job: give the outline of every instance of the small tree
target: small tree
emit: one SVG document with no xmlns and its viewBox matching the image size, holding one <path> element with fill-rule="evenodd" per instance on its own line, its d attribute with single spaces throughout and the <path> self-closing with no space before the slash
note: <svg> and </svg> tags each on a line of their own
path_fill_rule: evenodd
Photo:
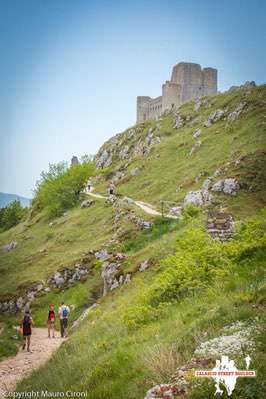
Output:
<svg viewBox="0 0 266 399">
<path fill-rule="evenodd" d="M 86 159 L 82 163 L 74 165 L 68 168 L 66 163 L 64 162 L 49 165 L 49 169 L 48 172 L 42 172 L 40 181 L 38 181 L 36 186 L 34 203 L 38 203 L 42 209 L 46 209 L 49 216 L 54 217 L 62 215 L 64 211 L 73 207 L 79 202 L 79 195 L 88 180 L 94 173 L 94 163 Z"/>
<path fill-rule="evenodd" d="M 0 226 L 3 230 L 7 230 L 16 225 L 22 220 L 25 215 L 27 211 L 27 208 L 23 208 L 21 205 L 20 201 L 16 200 L 4 208 L 1 208 L 0 213 Z"/>
</svg>

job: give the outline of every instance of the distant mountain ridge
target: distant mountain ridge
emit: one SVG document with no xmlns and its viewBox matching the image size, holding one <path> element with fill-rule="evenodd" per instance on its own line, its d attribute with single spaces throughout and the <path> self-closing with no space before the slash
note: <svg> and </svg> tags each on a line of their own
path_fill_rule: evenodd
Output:
<svg viewBox="0 0 266 399">
<path fill-rule="evenodd" d="M 15 200 L 19 200 L 21 204 L 23 207 L 27 207 L 30 205 L 30 201 L 31 201 L 29 198 L 23 197 L 15 194 L 5 193 L 0 192 L 0 208 L 6 207 L 9 204 Z"/>
</svg>

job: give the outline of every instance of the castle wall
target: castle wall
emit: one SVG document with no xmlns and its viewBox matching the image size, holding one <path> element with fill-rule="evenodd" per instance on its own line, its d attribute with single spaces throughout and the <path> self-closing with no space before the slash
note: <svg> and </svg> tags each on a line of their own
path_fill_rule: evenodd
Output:
<svg viewBox="0 0 266 399">
<path fill-rule="evenodd" d="M 181 86 L 175 83 L 170 82 L 166 80 L 166 83 L 162 85 L 162 113 L 166 110 L 170 110 L 177 106 L 181 105 Z"/>
<path fill-rule="evenodd" d="M 217 93 L 217 70 L 213 68 L 201 68 L 200 64 L 193 63 L 181 62 L 174 66 L 172 70 L 171 81 L 166 81 L 162 86 L 162 96 L 153 99 L 147 96 L 141 96 L 137 97 L 137 123 L 149 119 L 154 119 L 160 116 L 164 111 L 173 109 L 174 107 L 178 107 L 182 104 L 194 98 Z"/>
<path fill-rule="evenodd" d="M 158 118 L 161 115 L 162 111 L 162 96 L 160 96 L 156 98 L 151 100 L 149 104 L 149 119 L 154 119 Z"/>
<path fill-rule="evenodd" d="M 203 95 L 207 95 L 216 94 L 217 92 L 217 70 L 213 68 L 204 68 L 202 72 L 202 83 L 204 92 Z"/>
<path fill-rule="evenodd" d="M 151 100 L 151 98 L 147 96 L 138 96 L 137 99 L 137 122 L 145 121 L 145 120 L 149 119 L 149 108 Z"/>
</svg>

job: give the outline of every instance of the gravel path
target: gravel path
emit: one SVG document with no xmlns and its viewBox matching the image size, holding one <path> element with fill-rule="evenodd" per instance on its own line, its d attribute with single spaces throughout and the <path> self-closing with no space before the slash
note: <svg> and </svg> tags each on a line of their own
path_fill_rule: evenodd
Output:
<svg viewBox="0 0 266 399">
<path fill-rule="evenodd" d="M 36 369 L 45 363 L 60 346 L 64 341 L 56 331 L 56 338 L 49 339 L 47 336 L 47 328 L 33 328 L 32 341 L 31 347 L 32 353 L 20 349 L 15 357 L 8 358 L 0 362 L 0 398 L 5 397 L 4 391 L 5 392 L 13 391 L 20 380 L 30 374 L 32 370 Z"/>
<path fill-rule="evenodd" d="M 136 206 L 137 206 L 143 210 L 146 213 L 150 215 L 157 216 L 161 216 L 161 212 L 159 212 L 152 207 L 153 206 L 149 204 L 141 201 L 132 200 Z M 86 194 L 92 197 L 97 198 L 106 199 L 109 197 L 98 194 L 91 192 L 86 192 Z M 178 217 L 173 215 L 167 214 L 164 216 L 167 218 L 174 219 L 178 219 Z"/>
</svg>

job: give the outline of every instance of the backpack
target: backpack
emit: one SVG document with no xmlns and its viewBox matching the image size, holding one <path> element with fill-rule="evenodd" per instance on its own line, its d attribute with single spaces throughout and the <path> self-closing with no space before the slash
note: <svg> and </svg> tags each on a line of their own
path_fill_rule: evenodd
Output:
<svg viewBox="0 0 266 399">
<path fill-rule="evenodd" d="M 30 316 L 26 315 L 25 315 L 23 319 L 23 328 L 27 329 L 28 328 L 29 328 L 31 324 L 30 321 L 31 321 Z"/>
<path fill-rule="evenodd" d="M 67 308 L 65 307 L 64 306 L 62 314 L 63 318 L 67 318 L 69 312 Z"/>
</svg>

